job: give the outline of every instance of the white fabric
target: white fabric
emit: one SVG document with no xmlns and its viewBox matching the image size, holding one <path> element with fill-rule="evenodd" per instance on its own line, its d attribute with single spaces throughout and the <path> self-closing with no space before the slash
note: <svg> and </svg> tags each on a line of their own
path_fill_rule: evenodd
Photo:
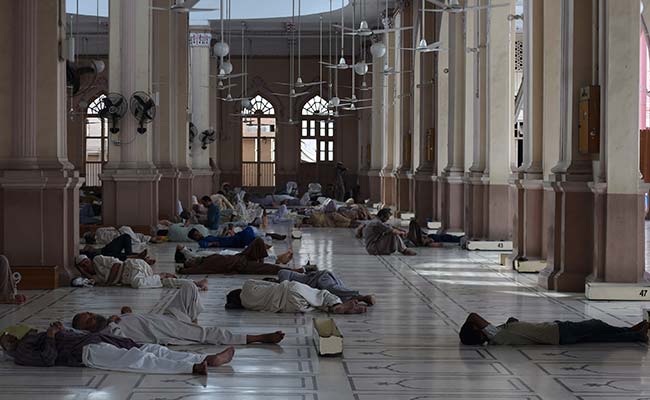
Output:
<svg viewBox="0 0 650 400">
<path fill-rule="evenodd" d="M 140 348 L 122 349 L 107 343 L 85 345 L 83 349 L 82 361 L 85 366 L 100 369 L 118 371 L 157 374 L 192 374 L 194 364 L 201 363 L 205 360 L 206 355 L 184 352 L 173 351 L 163 346 L 152 344 L 144 344 Z"/>
<path fill-rule="evenodd" d="M 190 230 L 196 229 L 204 236 L 210 235 L 208 229 L 203 225 L 197 224 L 193 224 L 186 227 L 183 223 L 179 223 L 177 224 L 171 224 L 168 228 L 168 233 L 169 241 L 174 242 L 192 242 L 194 241 L 187 236 Z"/>
<path fill-rule="evenodd" d="M 125 285 L 129 285 L 134 288 L 158 288 L 163 287 L 163 283 L 159 275 L 154 273 L 152 268 L 145 260 L 139 259 L 129 259 L 125 260 L 121 278 L 121 283 Z"/>
<path fill-rule="evenodd" d="M 132 240 L 132 248 L 134 252 L 139 252 L 145 249 L 147 244 L 151 240 L 151 236 L 146 235 L 134 232 L 130 226 L 123 226 L 118 229 L 111 227 L 101 227 L 96 230 L 95 235 L 95 240 L 97 244 L 106 245 L 121 235 L 126 234 L 130 236 Z"/>
<path fill-rule="evenodd" d="M 494 337 L 501 329 L 491 324 L 488 324 L 483 330 L 483 331 L 490 339 Z"/>
<path fill-rule="evenodd" d="M 243 307 L 250 310 L 273 312 L 307 312 L 317 308 L 324 308 L 342 303 L 341 299 L 325 290 L 320 290 L 312 288 L 302 283 L 286 281 L 279 283 L 255 280 L 247 280 L 244 284 L 240 295 Z"/>
<path fill-rule="evenodd" d="M 81 255 L 77 255 L 75 259 L 75 263 L 78 265 L 79 264 L 85 260 L 89 258 L 89 257 L 83 254 L 79 254 Z"/>
<path fill-rule="evenodd" d="M 182 285 L 180 289 L 168 307 L 166 315 L 160 314 L 124 314 L 120 316 L 121 320 L 116 323 L 110 323 L 104 332 L 132 339 L 137 343 L 171 344 L 175 345 L 206 344 L 246 344 L 246 334 L 233 334 L 228 330 L 215 327 L 203 327 L 190 322 L 196 320 L 203 309 L 197 287 L 192 283 L 187 283 Z"/>
<path fill-rule="evenodd" d="M 114 284 L 114 282 L 107 282 L 113 265 L 117 264 L 122 265 L 122 261 L 114 257 L 106 256 L 102 255 L 98 255 L 93 258 L 93 265 L 96 273 L 95 280 L 97 284 Z"/>
</svg>

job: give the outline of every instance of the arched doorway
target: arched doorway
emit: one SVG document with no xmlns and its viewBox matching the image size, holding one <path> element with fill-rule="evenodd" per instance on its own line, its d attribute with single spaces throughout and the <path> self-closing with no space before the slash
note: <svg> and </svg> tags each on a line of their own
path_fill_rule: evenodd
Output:
<svg viewBox="0 0 650 400">
<path fill-rule="evenodd" d="M 101 187 L 101 182 L 100 175 L 104 165 L 108 160 L 108 120 L 99 117 L 98 112 L 103 106 L 102 102 L 106 96 L 103 93 L 91 102 L 86 111 L 85 126 L 84 158 L 85 168 L 85 186 L 90 187 Z"/>
</svg>

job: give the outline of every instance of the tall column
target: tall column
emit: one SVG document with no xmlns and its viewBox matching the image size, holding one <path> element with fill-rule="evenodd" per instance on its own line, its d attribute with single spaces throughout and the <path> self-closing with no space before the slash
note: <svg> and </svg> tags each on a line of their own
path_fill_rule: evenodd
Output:
<svg viewBox="0 0 650 400">
<path fill-rule="evenodd" d="M 201 132 L 214 127 L 210 127 L 210 106 L 217 99 L 210 100 L 210 49 L 211 35 L 208 27 L 190 27 L 190 57 L 191 105 L 191 121 L 199 132 L 192 143 L 191 155 L 194 178 L 193 185 L 193 191 L 196 196 L 208 195 L 212 193 L 212 171 L 209 164 L 210 153 L 208 149 L 203 149 L 201 142 Z"/>
<path fill-rule="evenodd" d="M 175 61 L 172 78 L 173 84 L 176 88 L 175 93 L 171 100 L 175 114 L 173 134 L 177 137 L 176 156 L 176 165 L 179 172 L 178 184 L 179 198 L 184 208 L 189 208 L 191 204 L 192 186 L 194 177 L 191 166 L 191 158 L 189 148 L 189 96 L 190 92 L 189 83 L 189 15 L 184 13 L 178 13 L 175 20 L 174 41 L 177 45 L 174 49 L 173 62 Z"/>
<path fill-rule="evenodd" d="M 464 17 L 458 13 L 453 13 L 449 17 L 449 78 L 448 103 L 448 163 L 443 172 L 442 187 L 442 209 L 441 220 L 443 229 L 449 231 L 462 231 L 464 227 L 463 217 L 464 201 L 463 175 L 464 171 L 465 87 L 465 60 Z"/>
<path fill-rule="evenodd" d="M 153 11 L 152 37 L 156 45 L 152 47 L 153 54 L 152 71 L 152 88 L 154 97 L 158 99 L 156 118 L 151 126 L 156 133 L 153 137 L 153 161 L 161 175 L 158 187 L 159 191 L 159 212 L 162 217 L 171 219 L 178 214 L 177 203 L 179 196 L 178 178 L 180 174 L 176 166 L 176 149 L 178 142 L 175 130 L 176 109 L 172 107 L 176 89 L 172 78 L 175 74 L 176 60 L 174 50 L 177 44 L 175 40 L 175 31 L 180 13 L 167 11 L 172 4 L 170 0 L 153 0 L 153 5 L 161 9 Z"/>
<path fill-rule="evenodd" d="M 224 135 L 220 128 L 219 119 L 221 112 L 222 101 L 217 101 L 217 97 L 221 94 L 214 83 L 209 90 L 209 99 L 213 100 L 209 103 L 209 126 L 213 128 L 217 133 L 217 140 L 213 143 L 209 145 L 209 158 L 213 161 L 209 163 L 212 173 L 212 183 L 213 193 L 219 190 L 221 185 L 221 173 L 218 162 L 219 158 L 220 137 Z M 210 57 L 209 73 L 214 76 L 218 74 L 218 57 Z M 244 72 L 241 64 L 236 72 Z M 242 86 L 245 81 L 243 78 L 237 81 Z M 235 110 L 240 112 L 241 108 L 238 103 Z M 212 38 L 212 44 L 216 40 Z M 241 92 L 243 96 L 243 87 Z M 234 59 L 230 61 L 236 61 Z"/>
<path fill-rule="evenodd" d="M 396 85 L 396 74 L 386 76 L 386 89 L 384 99 L 385 108 L 384 113 L 384 126 L 381 149 L 383 154 L 382 169 L 380 173 L 381 181 L 381 202 L 390 206 L 394 206 L 396 197 L 395 184 L 393 173 L 396 148 L 395 137 L 396 114 L 395 109 L 399 109 L 399 100 Z M 385 57 L 386 65 L 399 69 L 399 58 L 395 49 L 396 37 L 396 33 L 388 33 L 386 36 L 387 53 Z"/>
<path fill-rule="evenodd" d="M 513 258 L 542 259 L 545 254 L 543 247 L 543 177 L 542 160 L 544 121 L 544 2 L 537 0 L 525 0 L 524 5 L 524 75 L 523 79 L 524 89 L 524 158 L 522 168 L 516 172 L 512 188 L 513 198 Z"/>
<path fill-rule="evenodd" d="M 643 195 L 639 185 L 639 121 L 638 117 L 639 89 L 639 4 L 635 1 L 618 1 L 604 0 L 599 11 L 601 18 L 600 40 L 602 52 L 600 56 L 601 110 L 600 177 L 599 182 L 593 185 L 596 200 L 594 228 L 595 234 L 593 280 L 611 283 L 635 283 L 643 280 L 645 269 L 645 240 Z"/>
<path fill-rule="evenodd" d="M 413 112 L 415 116 L 414 124 L 413 147 L 414 184 L 413 208 L 419 223 L 423 224 L 428 220 L 434 220 L 436 215 L 437 182 L 434 176 L 435 170 L 435 136 L 436 94 L 434 83 L 436 78 L 437 52 L 431 52 L 416 55 L 414 73 L 416 87 L 414 91 L 415 95 Z M 428 43 L 434 43 L 439 36 L 437 33 L 439 26 L 435 13 L 425 13 L 425 38 Z M 429 4 L 426 8 L 432 8 Z"/>
<path fill-rule="evenodd" d="M 120 133 L 110 141 L 109 152 L 109 161 L 106 165 L 101 176 L 103 183 L 103 223 L 111 225 L 155 225 L 158 219 L 158 184 L 161 177 L 153 163 L 153 137 L 156 133 L 152 125 L 147 126 L 147 132 L 143 134 L 137 133 L 138 121 L 131 115 L 126 115 L 120 122 Z M 152 50 L 151 41 L 152 13 L 150 0 L 143 1 L 111 0 L 109 6 L 110 11 L 109 40 L 109 91 L 120 93 L 128 99 L 137 91 L 152 94 Z"/>
<path fill-rule="evenodd" d="M 411 207 L 412 183 L 413 179 L 412 172 L 412 152 L 413 130 L 414 110 L 413 59 L 417 56 L 414 52 L 402 50 L 398 52 L 400 63 L 400 71 L 412 71 L 408 73 L 400 73 L 397 78 L 399 83 L 397 94 L 401 95 L 399 107 L 395 109 L 396 114 L 400 116 L 396 129 L 396 142 L 400 145 L 396 147 L 396 162 L 394 171 L 396 190 L 396 208 L 402 212 L 414 210 Z M 415 26 L 419 14 L 417 11 L 418 7 L 411 2 L 403 8 L 399 18 L 400 26 Z M 405 48 L 414 48 L 413 36 L 416 32 L 412 30 L 398 32 L 397 41 L 398 47 Z"/>
<path fill-rule="evenodd" d="M 385 75 L 378 72 L 383 71 L 386 60 L 387 54 L 380 58 L 373 58 L 372 70 L 377 72 L 372 74 L 372 116 L 370 138 L 370 167 L 368 171 L 370 200 L 375 201 L 381 201 L 382 197 L 381 188 L 381 179 L 380 174 L 382 167 L 382 153 L 383 149 L 382 144 L 385 128 L 384 117 L 388 110 L 385 101 L 387 80 Z M 386 44 L 386 34 L 381 40 Z"/>
<path fill-rule="evenodd" d="M 6 255 L 12 265 L 27 266 L 61 266 L 61 283 L 68 284 L 69 277 L 66 271 L 72 268 L 79 241 L 79 187 L 83 181 L 67 160 L 66 147 L 66 73 L 64 56 L 59 47 L 65 39 L 65 3 L 55 0 L 26 0 L 7 4 L 0 16 L 0 23 L 4 39 L 0 44 L 0 50 L 5 56 L 0 63 L 0 80 L 3 88 L 0 92 L 0 113 L 4 127 L 0 132 L 0 253 Z"/>
<path fill-rule="evenodd" d="M 486 81 L 487 67 L 487 9 L 467 14 L 466 25 L 467 54 L 466 77 L 466 128 L 465 165 L 466 171 L 464 180 L 465 184 L 465 200 L 464 231 L 466 236 L 473 239 L 486 238 L 488 222 L 487 197 L 487 180 L 484 175 L 486 167 L 486 156 L 487 85 Z M 467 4 L 474 5 L 483 5 L 487 2 L 475 0 Z"/>
<path fill-rule="evenodd" d="M 592 156 L 578 152 L 579 128 L 579 104 L 578 97 L 581 88 L 592 85 L 597 78 L 593 60 L 594 40 L 593 2 L 589 0 L 571 0 L 565 1 L 553 0 L 544 3 L 545 60 L 544 89 L 545 98 L 544 106 L 549 105 L 549 109 L 544 112 L 545 116 L 556 116 L 557 124 L 544 118 L 544 170 L 548 167 L 546 161 L 558 160 L 544 184 L 545 193 L 544 204 L 545 226 L 548 230 L 547 267 L 539 274 L 539 283 L 543 287 L 560 291 L 583 291 L 586 277 L 593 271 L 593 236 L 584 233 L 593 232 L 594 198 L 588 183 L 592 178 Z M 553 32 L 559 32 L 559 54 L 551 47 L 558 37 L 553 37 Z M 557 90 L 558 97 L 552 103 L 553 93 L 547 90 L 547 85 Z M 548 72 L 560 70 L 559 77 Z M 547 32 L 550 40 L 547 47 L 546 38 Z"/>
<path fill-rule="evenodd" d="M 486 204 L 487 208 L 487 226 L 484 231 L 487 240 L 510 240 L 512 228 L 509 194 L 509 180 L 511 168 L 511 159 L 512 135 L 514 123 L 513 112 L 513 90 L 512 86 L 513 74 L 513 47 L 514 43 L 510 24 L 506 23 L 508 15 L 515 10 L 510 1 L 511 7 L 498 7 L 490 9 L 488 13 L 487 76 L 487 165 L 486 175 L 489 179 Z"/>
<path fill-rule="evenodd" d="M 436 206 L 434 217 L 437 221 L 441 221 L 442 217 L 445 213 L 444 207 L 446 203 L 444 200 L 446 191 L 446 187 L 444 175 L 444 170 L 448 163 L 449 121 L 449 82 L 450 52 L 446 51 L 438 52 L 437 77 L 435 86 L 436 92 L 436 122 L 435 143 L 437 180 L 436 185 L 437 189 Z M 440 36 L 441 47 L 446 48 L 450 48 L 449 21 L 450 17 L 450 13 L 442 13 L 439 30 Z"/>
</svg>

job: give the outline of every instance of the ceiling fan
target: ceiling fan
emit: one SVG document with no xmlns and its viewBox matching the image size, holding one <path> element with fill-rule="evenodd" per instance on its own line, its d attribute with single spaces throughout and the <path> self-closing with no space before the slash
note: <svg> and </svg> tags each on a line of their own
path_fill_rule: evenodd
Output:
<svg viewBox="0 0 650 400">
<path fill-rule="evenodd" d="M 151 7 L 151 9 L 161 11 L 171 11 L 180 13 L 201 12 L 206 12 L 220 10 L 217 8 L 199 8 L 193 7 L 201 0 L 186 0 L 181 2 L 177 2 L 169 8 L 155 7 Z"/>
<path fill-rule="evenodd" d="M 468 11 L 476 10 L 510 6 L 508 3 L 494 4 L 471 6 L 462 6 L 458 0 L 447 0 L 446 3 L 439 0 L 426 0 L 438 7 L 440 9 L 428 10 L 423 10 L 429 12 L 439 12 L 462 13 Z"/>
<path fill-rule="evenodd" d="M 332 69 L 343 70 L 350 68 L 345 59 L 344 52 L 344 34 L 341 30 L 341 51 L 340 58 L 337 64 L 332 64 L 331 62 L 327 63 L 327 62 L 320 61 L 320 63 L 328 68 Z M 341 0 L 341 26 L 344 26 L 344 9 L 345 7 L 344 0 Z"/>
</svg>

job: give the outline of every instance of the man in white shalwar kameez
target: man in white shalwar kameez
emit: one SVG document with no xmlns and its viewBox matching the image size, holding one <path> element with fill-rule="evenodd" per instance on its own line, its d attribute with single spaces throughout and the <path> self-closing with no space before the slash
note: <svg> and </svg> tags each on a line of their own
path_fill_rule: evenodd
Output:
<svg viewBox="0 0 650 400">
<path fill-rule="evenodd" d="M 256 342 L 267 343 L 279 343 L 284 337 L 284 333 L 278 331 L 273 333 L 258 335 L 250 335 L 234 333 L 226 329 L 215 327 L 204 327 L 196 323 L 199 315 L 203 310 L 198 289 L 195 285 L 184 283 L 163 314 L 143 314 L 133 313 L 129 307 L 123 307 L 119 316 L 115 315 L 108 318 L 88 312 L 76 314 L 73 320 L 73 328 L 93 332 L 100 332 L 128 338 L 140 344 L 149 343 L 167 345 L 215 344 L 247 344 Z"/>
<path fill-rule="evenodd" d="M 247 280 L 241 289 L 231 291 L 227 296 L 226 309 L 245 309 L 257 311 L 294 313 L 295 312 L 308 312 L 316 309 L 323 311 L 341 314 L 349 314 L 364 313 L 367 309 L 355 299 L 344 302 L 337 296 L 326 290 L 319 290 L 298 282 L 290 281 L 284 281 L 280 283 L 256 280 Z"/>
</svg>

